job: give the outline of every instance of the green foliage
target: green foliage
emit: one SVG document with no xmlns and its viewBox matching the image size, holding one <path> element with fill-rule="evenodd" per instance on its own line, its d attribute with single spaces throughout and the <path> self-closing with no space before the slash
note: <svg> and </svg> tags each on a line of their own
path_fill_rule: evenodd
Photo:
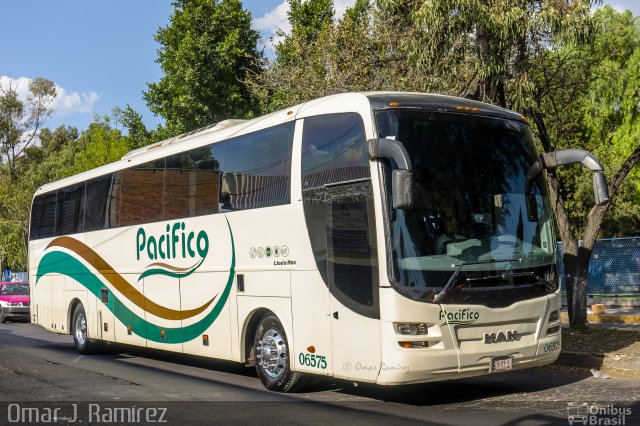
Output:
<svg viewBox="0 0 640 426">
<path fill-rule="evenodd" d="M 532 58 L 548 46 L 587 41 L 591 33 L 590 0 L 551 1 L 545 0 L 444 0 L 429 1 L 409 0 L 379 0 L 381 7 L 394 14 L 401 15 L 415 29 L 400 45 L 407 51 L 410 61 L 424 72 L 438 74 L 443 85 L 452 85 L 459 90 L 459 95 L 515 109 L 523 109 L 530 105 L 537 88 L 529 74 Z"/>
<path fill-rule="evenodd" d="M 73 161 L 65 170 L 71 175 L 95 168 L 118 160 L 124 155 L 131 150 L 130 139 L 123 137 L 121 131 L 112 126 L 113 117 L 105 116 L 103 117 L 95 116 L 93 121 L 88 128 L 77 140 L 74 147 L 68 147 L 73 157 Z"/>
<path fill-rule="evenodd" d="M 3 258 L 3 265 L 8 265 L 17 270 L 26 270 L 26 245 L 28 234 L 28 221 L 32 198 L 37 188 L 44 184 L 118 160 L 132 148 L 132 139 L 122 135 L 121 131 L 114 127 L 118 120 L 127 115 L 127 110 L 121 115 L 116 109 L 113 116 L 95 116 L 93 122 L 80 135 L 75 128 L 62 126 L 54 130 L 44 129 L 39 134 L 40 144 L 28 147 L 22 156 L 16 159 L 16 169 L 21 171 L 17 179 L 12 179 L 6 166 L 0 170 L 0 231 L 3 237 L 0 241 L 0 254 Z M 129 112 L 131 117 L 137 116 Z"/>
<path fill-rule="evenodd" d="M 146 146 L 152 142 L 152 132 L 149 132 L 142 121 L 142 116 L 138 113 L 129 105 L 127 105 L 120 118 L 121 121 L 125 129 L 127 129 L 127 135 L 128 145 L 133 149 L 137 149 Z"/>
<path fill-rule="evenodd" d="M 303 2 L 302 0 L 288 0 L 290 8 L 288 15 L 288 19 L 291 26 L 291 32 L 292 36 L 283 38 L 285 39 L 277 45 L 275 51 L 279 61 L 284 64 L 296 59 L 297 53 L 297 48 L 300 43 L 307 45 L 318 40 L 322 32 L 326 30 L 328 26 L 332 25 L 334 16 L 333 0 L 308 0 Z M 281 37 L 285 35 L 280 30 L 276 35 Z"/>
<path fill-rule="evenodd" d="M 149 84 L 144 96 L 151 111 L 165 118 L 167 126 L 174 135 L 228 118 L 251 118 L 257 111 L 257 105 L 243 83 L 249 73 L 258 73 L 260 69 L 258 63 L 262 56 L 256 47 L 260 34 L 251 28 L 251 17 L 249 12 L 243 9 L 240 0 L 177 0 L 173 2 L 175 10 L 170 18 L 171 24 L 158 30 L 155 39 L 161 45 L 157 60 L 165 74 L 159 82 Z"/>
<path fill-rule="evenodd" d="M 296 15 L 290 16 L 292 31 L 276 48 L 276 59 L 268 64 L 264 72 L 249 79 L 248 84 L 255 97 L 259 99 L 263 110 L 271 111 L 319 97 L 349 91 L 382 90 L 420 90 L 425 88 L 423 81 L 402 55 L 398 45 L 398 27 L 389 23 L 391 18 L 372 6 L 368 0 L 357 0 L 353 7 L 347 10 L 344 17 L 337 21 L 329 20 L 327 11 L 332 9 L 332 2 L 315 2 L 320 6 L 307 8 L 304 13 L 318 13 L 317 20 L 321 25 L 302 26 L 306 22 L 313 22 L 313 19 L 301 19 Z"/>
<path fill-rule="evenodd" d="M 17 180 L 16 160 L 24 151 L 28 147 L 36 140 L 38 132 L 44 123 L 50 116 L 52 111 L 50 107 L 56 96 L 56 88 L 52 81 L 39 77 L 29 82 L 26 100 L 21 100 L 15 88 L 11 82 L 8 88 L 0 89 L 0 158 L 7 163 L 9 175 L 12 181 Z"/>
<path fill-rule="evenodd" d="M 558 148 L 579 147 L 593 152 L 605 166 L 606 174 L 610 179 L 618 170 L 640 142 L 640 113 L 640 21 L 629 12 L 621 13 L 607 6 L 594 13 L 595 33 L 590 45 L 568 46 L 544 53 L 539 60 L 540 66 L 535 77 L 540 81 L 539 86 L 543 88 L 537 99 L 538 111 L 545 119 L 552 139 Z M 600 237 L 636 236 L 640 234 L 640 170 L 635 167 L 617 192 L 612 206 L 602 226 Z M 573 232 L 577 234 L 586 226 L 589 212 L 593 206 L 593 195 L 589 173 L 579 166 L 568 169 L 561 169 L 557 172 L 562 184 L 561 192 L 563 196 Z"/>
</svg>

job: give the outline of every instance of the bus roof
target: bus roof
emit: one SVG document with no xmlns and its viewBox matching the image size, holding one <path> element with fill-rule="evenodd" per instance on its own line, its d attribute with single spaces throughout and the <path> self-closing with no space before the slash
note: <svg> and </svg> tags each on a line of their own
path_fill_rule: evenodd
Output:
<svg viewBox="0 0 640 426">
<path fill-rule="evenodd" d="M 422 93 L 394 92 L 361 92 L 337 94 L 316 99 L 250 120 L 226 120 L 134 150 L 126 154 L 118 161 L 56 181 L 40 186 L 34 196 L 88 180 L 123 169 L 176 153 L 185 151 L 252 132 L 307 116 L 320 113 L 343 112 L 349 110 L 357 111 L 366 103 L 369 109 L 378 110 L 394 108 L 417 108 L 447 112 L 477 112 L 481 114 L 503 118 L 521 120 L 522 116 L 512 111 L 476 101 L 448 96 Z"/>
</svg>

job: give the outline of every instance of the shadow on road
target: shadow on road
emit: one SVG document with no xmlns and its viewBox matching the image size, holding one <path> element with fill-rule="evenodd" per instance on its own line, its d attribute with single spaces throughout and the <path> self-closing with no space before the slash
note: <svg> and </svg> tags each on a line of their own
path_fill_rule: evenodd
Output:
<svg viewBox="0 0 640 426">
<path fill-rule="evenodd" d="M 277 394 L 262 389 L 253 368 L 247 368 L 237 363 L 155 350 L 119 345 L 109 345 L 103 354 L 81 358 L 88 361 L 97 360 L 113 363 L 139 358 L 177 364 L 195 368 L 190 370 L 175 371 L 165 365 L 149 363 L 124 364 L 151 376 L 160 374 L 169 379 L 183 380 L 187 379 L 208 386 L 223 385 L 231 391 L 243 392 L 244 401 L 184 401 L 184 415 L 209 414 L 209 420 L 247 420 L 242 415 L 250 405 L 253 418 L 273 419 L 273 410 L 279 412 L 281 424 L 304 418 L 366 424 L 394 423 L 447 424 L 497 424 L 513 426 L 535 424 L 566 424 L 567 401 L 534 404 L 537 394 L 583 381 L 588 375 L 581 372 L 571 372 L 555 366 L 486 376 L 422 384 L 387 387 L 327 378 L 316 378 L 301 394 Z M 0 328 L 0 345 L 12 344 L 38 347 L 59 355 L 64 359 L 78 359 L 70 336 L 44 335 L 36 326 L 16 325 L 15 329 L 10 324 Z M 197 368 L 251 378 L 238 381 L 225 375 L 215 376 L 201 372 Z M 80 368 L 92 367 L 105 369 L 105 364 L 85 364 Z M 631 406 L 634 415 L 640 414 L 640 403 Z"/>
</svg>

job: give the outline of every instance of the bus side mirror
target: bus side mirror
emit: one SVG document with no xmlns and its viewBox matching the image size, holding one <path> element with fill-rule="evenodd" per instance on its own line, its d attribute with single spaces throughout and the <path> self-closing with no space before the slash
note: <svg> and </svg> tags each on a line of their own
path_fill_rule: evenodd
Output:
<svg viewBox="0 0 640 426">
<path fill-rule="evenodd" d="M 369 155 L 371 159 L 387 158 L 394 161 L 398 168 L 392 171 L 392 204 L 394 209 L 411 209 L 413 206 L 413 176 L 411 162 L 408 154 L 401 142 L 391 139 L 381 138 L 368 140 Z"/>
<path fill-rule="evenodd" d="M 580 163 L 594 172 L 593 179 L 594 194 L 596 205 L 601 206 L 609 202 L 609 194 L 603 167 L 599 161 L 590 153 L 586 151 L 577 149 L 566 149 L 541 154 L 536 162 L 529 168 L 526 179 L 526 185 L 525 194 L 529 194 L 532 181 L 542 170 L 570 164 Z"/>
<path fill-rule="evenodd" d="M 392 203 L 394 209 L 410 209 L 413 205 L 413 173 L 405 170 L 397 169 L 392 172 Z"/>
</svg>

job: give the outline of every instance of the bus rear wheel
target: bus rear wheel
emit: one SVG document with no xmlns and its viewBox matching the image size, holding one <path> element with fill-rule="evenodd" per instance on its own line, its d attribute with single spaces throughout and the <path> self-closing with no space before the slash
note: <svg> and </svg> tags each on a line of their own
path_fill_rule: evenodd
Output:
<svg viewBox="0 0 640 426">
<path fill-rule="evenodd" d="M 82 354 L 89 354 L 97 352 L 97 342 L 90 339 L 89 340 L 87 323 L 88 324 L 86 313 L 82 303 L 78 303 L 74 310 L 72 322 L 72 331 L 75 347 L 78 352 Z"/>
<path fill-rule="evenodd" d="M 270 390 L 280 392 L 293 392 L 300 389 L 304 385 L 305 377 L 302 373 L 291 371 L 289 348 L 288 342 L 282 325 L 277 317 L 271 313 L 267 313 L 260 321 L 257 328 L 254 341 L 255 357 L 255 365 L 258 376 L 265 387 Z"/>
</svg>

